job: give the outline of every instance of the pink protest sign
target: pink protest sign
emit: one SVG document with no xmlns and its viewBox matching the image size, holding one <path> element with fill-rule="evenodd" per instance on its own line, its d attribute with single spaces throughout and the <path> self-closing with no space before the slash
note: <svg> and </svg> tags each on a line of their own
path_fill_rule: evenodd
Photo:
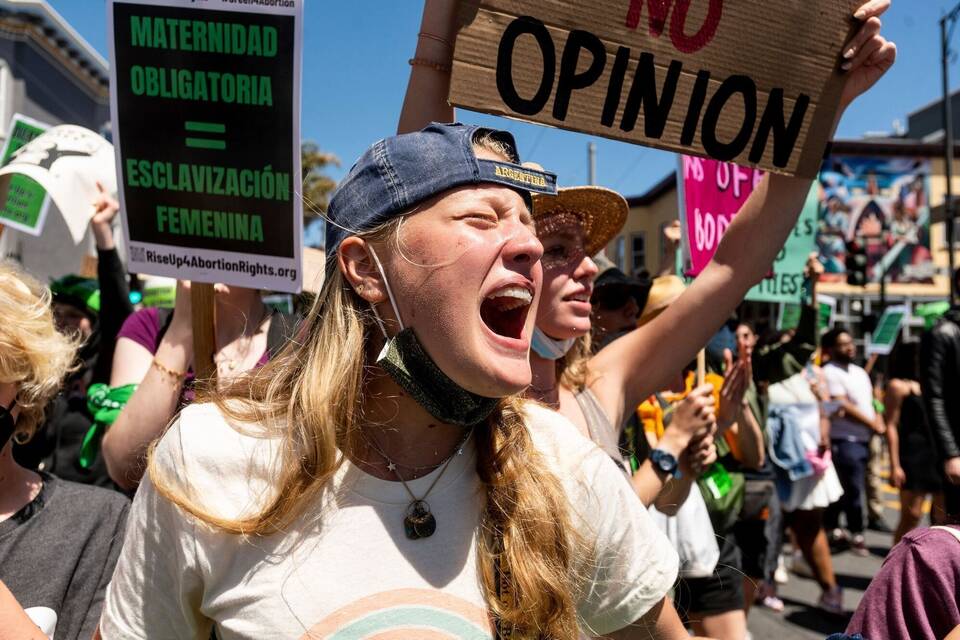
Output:
<svg viewBox="0 0 960 640">
<path fill-rule="evenodd" d="M 731 163 L 696 157 L 681 156 L 683 196 L 682 201 L 685 247 L 687 251 L 685 271 L 688 275 L 697 276 L 711 259 L 732 219 L 766 173 L 757 169 L 742 167 Z"/>
</svg>

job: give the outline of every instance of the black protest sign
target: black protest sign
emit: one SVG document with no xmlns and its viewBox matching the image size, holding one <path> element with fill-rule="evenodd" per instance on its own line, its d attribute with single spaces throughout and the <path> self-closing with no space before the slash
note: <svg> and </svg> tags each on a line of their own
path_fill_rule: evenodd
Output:
<svg viewBox="0 0 960 640">
<path fill-rule="evenodd" d="M 111 52 L 111 102 L 131 271 L 270 289 L 299 290 L 302 214 L 300 199 L 299 94 L 302 0 L 251 4 L 212 0 L 203 3 L 181 0 L 163 4 L 113 1 L 110 6 Z"/>
</svg>

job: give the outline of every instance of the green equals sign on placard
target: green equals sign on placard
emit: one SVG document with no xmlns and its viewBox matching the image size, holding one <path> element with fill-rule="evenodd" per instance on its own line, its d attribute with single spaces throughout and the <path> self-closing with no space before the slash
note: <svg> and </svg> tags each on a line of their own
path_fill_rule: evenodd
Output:
<svg viewBox="0 0 960 640">
<path fill-rule="evenodd" d="M 188 133 L 185 142 L 187 147 L 193 148 L 206 149 L 223 150 L 227 147 L 225 140 L 216 138 L 213 134 L 225 134 L 226 125 L 218 123 L 191 121 L 185 121 L 185 129 Z M 196 137 L 190 134 L 205 134 L 207 137 Z"/>
</svg>

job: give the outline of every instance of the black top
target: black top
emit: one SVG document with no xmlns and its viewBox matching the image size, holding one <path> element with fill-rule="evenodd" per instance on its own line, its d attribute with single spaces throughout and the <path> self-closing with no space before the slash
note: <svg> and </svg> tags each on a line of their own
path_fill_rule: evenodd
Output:
<svg viewBox="0 0 960 640">
<path fill-rule="evenodd" d="M 901 410 L 899 419 L 898 430 L 902 438 L 920 436 L 925 441 L 929 441 L 929 434 L 925 410 L 922 399 L 920 396 L 911 392 L 902 402 Z"/>
<path fill-rule="evenodd" d="M 960 308 L 954 307 L 930 330 L 924 333 L 921 343 L 921 381 L 922 391 L 934 444 L 941 460 L 960 456 L 960 396 L 957 392 L 960 378 Z"/>
<path fill-rule="evenodd" d="M 0 578 L 35 622 L 55 621 L 56 640 L 91 639 L 99 620 L 106 587 L 112 575 L 122 543 L 128 506 L 127 499 L 116 492 L 64 481 L 44 473 L 42 489 L 36 498 L 7 520 L 0 522 Z"/>
</svg>

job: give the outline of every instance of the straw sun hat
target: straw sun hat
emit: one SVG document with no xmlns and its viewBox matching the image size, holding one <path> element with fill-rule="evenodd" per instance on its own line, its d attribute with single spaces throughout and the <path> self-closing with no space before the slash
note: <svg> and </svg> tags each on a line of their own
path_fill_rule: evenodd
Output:
<svg viewBox="0 0 960 640">
<path fill-rule="evenodd" d="M 681 295 L 685 289 L 685 285 L 682 279 L 675 275 L 665 275 L 654 279 L 648 295 L 646 303 L 638 321 L 638 326 L 642 326 L 657 316 Z"/>
<path fill-rule="evenodd" d="M 559 189 L 556 196 L 533 193 L 533 215 L 539 230 L 542 224 L 551 218 L 569 216 L 577 220 L 584 233 L 586 254 L 591 256 L 603 249 L 622 228 L 627 218 L 628 208 L 626 200 L 618 193 L 609 189 L 593 186 L 579 186 Z"/>
</svg>

